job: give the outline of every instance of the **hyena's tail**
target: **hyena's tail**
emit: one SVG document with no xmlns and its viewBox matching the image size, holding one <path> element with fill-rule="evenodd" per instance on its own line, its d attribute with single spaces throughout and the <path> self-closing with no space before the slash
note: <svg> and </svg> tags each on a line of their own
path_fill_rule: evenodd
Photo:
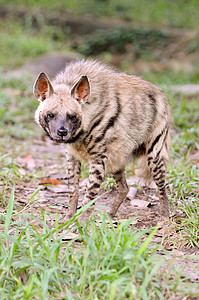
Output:
<svg viewBox="0 0 199 300">
<path fill-rule="evenodd" d="M 147 150 L 146 154 L 142 156 L 139 160 L 139 168 L 137 172 L 137 175 L 145 180 L 146 183 L 150 183 L 154 178 L 150 165 L 150 160 L 154 161 L 155 163 L 155 160 L 160 161 L 162 161 L 164 169 L 166 169 L 168 164 L 169 158 L 170 140 L 170 136 L 169 129 L 168 131 L 162 139 L 160 139 L 156 146 L 150 154 L 149 155 Z"/>
</svg>

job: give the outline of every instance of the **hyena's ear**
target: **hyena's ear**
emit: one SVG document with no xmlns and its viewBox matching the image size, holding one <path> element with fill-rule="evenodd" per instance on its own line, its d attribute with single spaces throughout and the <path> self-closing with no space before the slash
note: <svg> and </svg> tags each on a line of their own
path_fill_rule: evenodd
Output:
<svg viewBox="0 0 199 300">
<path fill-rule="evenodd" d="M 44 72 L 40 73 L 34 85 L 33 89 L 33 93 L 38 100 L 40 101 L 44 101 L 44 100 L 52 95 L 54 91 L 51 83 L 48 77 Z"/>
<path fill-rule="evenodd" d="M 84 103 L 88 100 L 90 93 L 90 85 L 87 76 L 82 76 L 79 81 L 75 84 L 71 91 L 71 96 L 76 99 L 79 103 Z"/>
</svg>

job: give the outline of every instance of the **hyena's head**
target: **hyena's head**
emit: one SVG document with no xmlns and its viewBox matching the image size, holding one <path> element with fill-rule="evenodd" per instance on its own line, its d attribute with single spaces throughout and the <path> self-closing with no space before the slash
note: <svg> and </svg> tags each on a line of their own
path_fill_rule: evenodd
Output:
<svg viewBox="0 0 199 300">
<path fill-rule="evenodd" d="M 86 76 L 82 76 L 76 84 L 71 88 L 64 84 L 56 84 L 54 88 L 48 77 L 45 73 L 41 73 L 38 77 L 34 85 L 33 92 L 36 97 L 40 102 L 40 104 L 35 114 L 35 120 L 44 130 L 51 139 L 57 142 L 61 142 L 65 143 L 72 142 L 81 130 L 82 122 L 82 109 L 81 104 L 87 101 L 90 93 L 90 88 L 88 80 Z"/>
</svg>

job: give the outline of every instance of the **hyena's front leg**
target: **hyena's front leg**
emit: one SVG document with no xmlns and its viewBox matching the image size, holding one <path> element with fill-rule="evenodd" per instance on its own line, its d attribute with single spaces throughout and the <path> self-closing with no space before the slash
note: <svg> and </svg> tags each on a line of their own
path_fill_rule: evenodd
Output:
<svg viewBox="0 0 199 300">
<path fill-rule="evenodd" d="M 97 158 L 97 159 L 92 161 L 90 165 L 89 172 L 89 181 L 86 194 L 82 203 L 82 205 L 86 205 L 89 202 L 97 197 L 99 193 L 100 187 L 104 178 L 105 174 L 105 161 L 106 160 Z"/>
<path fill-rule="evenodd" d="M 109 214 L 111 217 L 115 216 L 116 213 L 118 209 L 126 197 L 127 194 L 129 190 L 126 180 L 125 175 L 125 170 L 121 170 L 114 174 L 113 175 L 113 176 L 116 182 L 117 188 L 119 194 L 117 199 L 114 202 L 110 210 Z"/>
<path fill-rule="evenodd" d="M 79 181 L 80 177 L 81 165 L 80 161 L 76 159 L 71 155 L 67 154 L 68 170 L 68 185 L 69 203 L 69 213 L 68 215 L 70 219 L 76 212 L 78 203 L 79 193 Z"/>
</svg>

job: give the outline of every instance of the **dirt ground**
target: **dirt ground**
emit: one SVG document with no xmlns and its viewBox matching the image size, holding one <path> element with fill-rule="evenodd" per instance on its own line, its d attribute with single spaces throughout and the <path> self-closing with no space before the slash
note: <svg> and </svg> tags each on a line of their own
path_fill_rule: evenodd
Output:
<svg viewBox="0 0 199 300">
<path fill-rule="evenodd" d="M 38 195 L 38 200 L 31 204 L 32 209 L 36 209 L 40 207 L 44 209 L 48 208 L 53 212 L 58 211 L 63 218 L 67 214 L 68 202 L 67 190 L 68 188 L 67 171 L 64 146 L 55 143 L 46 137 L 44 142 L 41 138 L 41 140 L 35 140 L 28 144 L 28 154 L 25 154 L 17 159 L 21 164 L 23 168 L 20 171 L 24 174 L 31 171 L 36 170 L 39 175 L 39 169 L 44 172 L 40 179 L 38 178 L 31 183 L 32 184 L 24 182 L 23 186 L 18 185 L 15 192 L 18 199 L 24 199 L 19 201 L 19 205 L 27 204 L 33 191 L 40 185 L 41 189 Z M 139 177 L 132 175 L 127 180 L 130 187 L 130 190 L 127 198 L 119 209 L 118 213 L 119 219 L 128 219 L 137 216 L 141 217 L 136 221 L 144 223 L 148 220 L 147 227 L 157 225 L 158 217 L 158 198 L 155 187 L 155 183 L 152 183 L 148 188 Z M 108 211 L 109 208 L 117 195 L 117 192 L 114 186 L 111 188 L 101 188 L 100 195 L 101 195 L 96 203 L 96 215 L 99 208 L 102 211 Z M 88 179 L 86 178 L 80 182 L 80 188 L 79 209 L 81 206 L 82 200 L 85 193 Z"/>
</svg>

